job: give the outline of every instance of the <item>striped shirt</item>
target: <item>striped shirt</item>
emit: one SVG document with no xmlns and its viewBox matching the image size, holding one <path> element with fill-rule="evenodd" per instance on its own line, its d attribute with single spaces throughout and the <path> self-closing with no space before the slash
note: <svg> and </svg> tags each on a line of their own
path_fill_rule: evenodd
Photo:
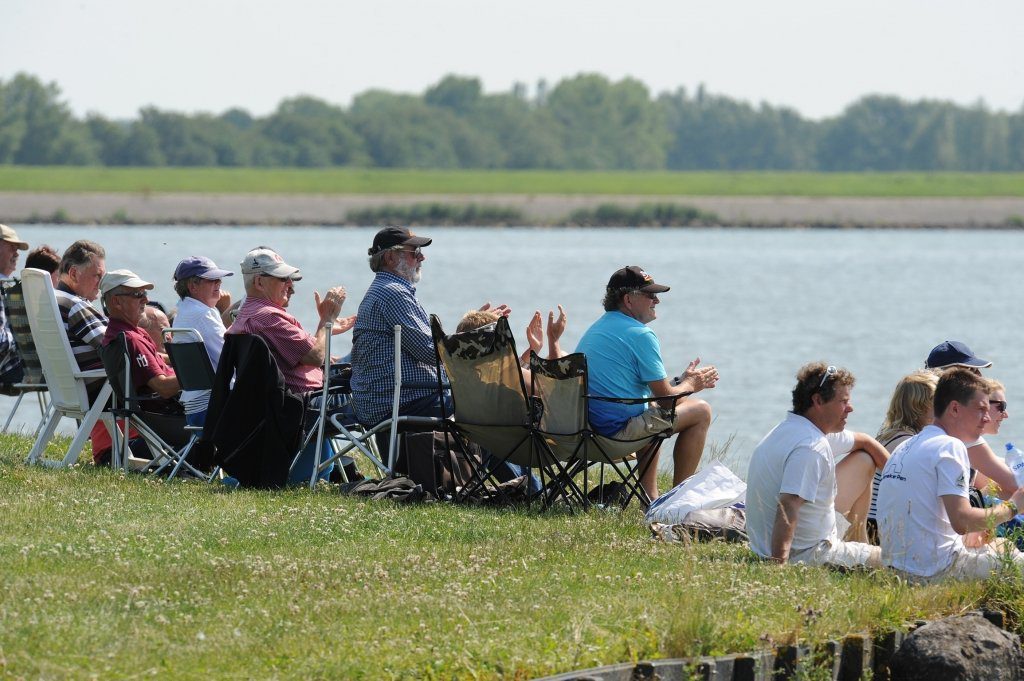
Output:
<svg viewBox="0 0 1024 681">
<path fill-rule="evenodd" d="M 289 314 L 281 307 L 265 299 L 249 296 L 239 309 L 237 317 L 226 333 L 256 335 L 263 338 L 275 359 L 289 389 L 295 392 L 302 393 L 321 388 L 323 384 L 323 371 L 321 366 L 304 364 L 299 361 L 311 351 L 317 340 L 302 328 L 298 320 Z"/>
<path fill-rule="evenodd" d="M 410 282 L 389 272 L 378 272 L 360 304 L 353 333 L 351 384 L 357 418 L 364 424 L 377 424 L 391 414 L 394 385 L 394 327 L 401 324 L 401 371 L 403 384 L 423 387 L 403 389 L 400 402 L 403 407 L 414 401 L 437 393 L 436 355 L 427 313 L 415 297 L 416 289 Z"/>
<path fill-rule="evenodd" d="M 8 318 L 3 299 L 0 299 L 0 375 L 6 374 L 15 370 L 22 366 L 22 361 L 18 351 L 10 320 Z"/>
<path fill-rule="evenodd" d="M 69 339 L 72 350 L 79 367 L 83 371 L 103 367 L 100 355 L 101 344 L 108 322 L 107 317 L 101 313 L 87 300 L 75 294 L 73 290 L 62 281 L 58 285 L 55 294 L 62 320 Z"/>
</svg>

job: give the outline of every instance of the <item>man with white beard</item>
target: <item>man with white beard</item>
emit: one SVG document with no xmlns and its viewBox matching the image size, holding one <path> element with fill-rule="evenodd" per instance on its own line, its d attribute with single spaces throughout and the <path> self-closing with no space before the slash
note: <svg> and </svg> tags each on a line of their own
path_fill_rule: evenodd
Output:
<svg viewBox="0 0 1024 681">
<path fill-rule="evenodd" d="M 415 235 L 408 229 L 397 226 L 387 226 L 377 233 L 368 252 L 370 268 L 376 275 L 359 307 L 353 334 L 351 383 L 356 416 L 363 424 L 374 425 L 386 419 L 391 414 L 394 383 L 394 327 L 401 324 L 401 374 L 404 385 L 417 386 L 402 391 L 400 409 L 401 415 L 440 416 L 443 396 L 437 391 L 438 380 L 435 355 L 428 314 L 416 298 L 416 285 L 420 280 L 422 263 L 425 259 L 422 249 L 433 242 L 430 238 Z M 450 402 L 446 402 L 447 413 L 451 412 Z"/>
</svg>

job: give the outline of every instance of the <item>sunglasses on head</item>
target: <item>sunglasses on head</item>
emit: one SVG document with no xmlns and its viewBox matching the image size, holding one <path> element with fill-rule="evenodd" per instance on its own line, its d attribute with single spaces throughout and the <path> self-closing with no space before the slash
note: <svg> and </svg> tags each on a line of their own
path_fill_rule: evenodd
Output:
<svg viewBox="0 0 1024 681">
<path fill-rule="evenodd" d="M 825 384 L 826 380 L 835 375 L 838 371 L 836 367 L 832 365 L 826 367 L 818 386 L 819 391 Z"/>
<path fill-rule="evenodd" d="M 1005 413 L 1007 408 L 1007 401 L 1003 400 L 993 400 L 989 399 L 989 405 L 993 406 L 999 413 Z"/>
</svg>

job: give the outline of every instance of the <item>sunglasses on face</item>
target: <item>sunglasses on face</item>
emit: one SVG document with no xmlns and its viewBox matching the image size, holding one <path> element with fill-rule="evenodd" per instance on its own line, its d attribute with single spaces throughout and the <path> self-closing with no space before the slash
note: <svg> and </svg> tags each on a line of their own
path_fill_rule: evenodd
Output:
<svg viewBox="0 0 1024 681">
<path fill-rule="evenodd" d="M 1003 400 L 989 400 L 989 405 L 995 408 L 997 412 L 1001 413 L 1005 413 L 1007 408 L 1007 401 Z"/>
<path fill-rule="evenodd" d="M 398 252 L 412 254 L 413 256 L 418 258 L 422 253 L 422 247 L 417 247 L 410 249 L 402 247 L 396 247 L 392 250 L 397 250 Z"/>
<path fill-rule="evenodd" d="M 114 294 L 115 296 L 120 297 L 128 297 L 136 299 L 140 299 L 147 298 L 148 294 L 144 291 L 136 291 L 134 292 L 129 292 Z"/>
</svg>

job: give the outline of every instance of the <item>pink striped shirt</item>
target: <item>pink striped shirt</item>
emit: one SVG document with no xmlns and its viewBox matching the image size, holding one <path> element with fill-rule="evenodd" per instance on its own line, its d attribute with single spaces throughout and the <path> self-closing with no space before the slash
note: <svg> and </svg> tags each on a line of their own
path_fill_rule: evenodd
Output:
<svg viewBox="0 0 1024 681">
<path fill-rule="evenodd" d="M 280 307 L 265 299 L 248 297 L 240 308 L 237 317 L 226 333 L 231 334 L 248 334 L 260 336 L 264 339 L 278 364 L 288 388 L 294 392 L 302 393 L 321 388 L 323 384 L 323 367 L 299 363 L 315 345 L 315 338 L 303 329 L 299 321 Z"/>
</svg>

